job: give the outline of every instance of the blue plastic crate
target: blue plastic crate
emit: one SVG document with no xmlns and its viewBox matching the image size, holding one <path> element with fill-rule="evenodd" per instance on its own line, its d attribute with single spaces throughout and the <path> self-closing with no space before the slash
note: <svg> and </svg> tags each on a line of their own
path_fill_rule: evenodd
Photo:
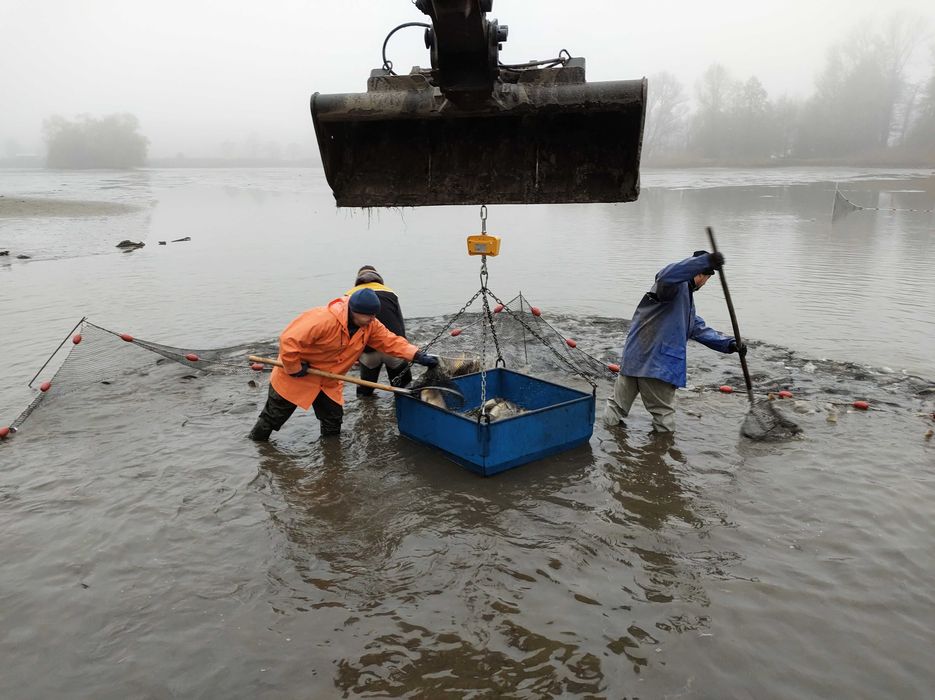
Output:
<svg viewBox="0 0 935 700">
<path fill-rule="evenodd" d="M 458 412 L 448 411 L 406 395 L 396 394 L 396 416 L 400 433 L 413 440 L 438 448 L 450 459 L 482 475 L 487 476 L 576 447 L 588 441 L 592 434 L 595 415 L 595 395 L 587 393 L 506 369 L 499 368 L 486 371 L 486 398 L 505 398 L 527 410 L 522 414 L 488 423 L 462 414 L 481 406 L 481 373 L 475 373 L 453 379 L 465 397 L 465 405 Z"/>
</svg>

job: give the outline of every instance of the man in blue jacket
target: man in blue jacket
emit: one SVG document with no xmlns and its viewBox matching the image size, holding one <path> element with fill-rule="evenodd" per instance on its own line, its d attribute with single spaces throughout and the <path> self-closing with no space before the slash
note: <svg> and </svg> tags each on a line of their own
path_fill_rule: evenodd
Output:
<svg viewBox="0 0 935 700">
<path fill-rule="evenodd" d="M 747 347 L 742 344 L 739 349 L 734 339 L 706 326 L 704 320 L 696 314 L 693 296 L 724 263 L 723 254 L 696 250 L 692 257 L 669 265 L 658 272 L 652 288 L 646 293 L 635 311 L 622 353 L 620 372 L 614 386 L 613 396 L 608 399 L 603 419 L 607 427 L 619 426 L 628 414 L 637 394 L 641 395 L 644 406 L 652 415 L 653 430 L 657 432 L 673 432 L 675 428 L 675 395 L 677 387 L 685 387 L 687 378 L 686 362 L 687 340 L 693 339 L 715 350 L 725 353 L 740 352 L 745 355 Z"/>
</svg>

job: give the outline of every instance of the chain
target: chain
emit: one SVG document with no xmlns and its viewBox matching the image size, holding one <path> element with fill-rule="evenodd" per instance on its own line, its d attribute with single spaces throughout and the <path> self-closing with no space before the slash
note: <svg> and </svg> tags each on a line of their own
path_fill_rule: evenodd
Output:
<svg viewBox="0 0 935 700">
<path fill-rule="evenodd" d="M 486 403 L 486 352 L 487 334 L 488 328 L 486 324 L 482 324 L 481 360 L 481 367 L 480 371 L 481 385 L 480 411 L 478 417 L 478 424 L 481 418 L 484 414 L 484 407 Z M 487 304 L 486 293 L 483 297 L 485 307 Z M 482 287 L 480 291 L 483 292 L 486 287 Z M 486 256 L 483 256 L 485 261 Z"/>
<path fill-rule="evenodd" d="M 497 359 L 495 365 L 498 367 L 506 365 L 499 342 L 494 322 L 493 315 L 490 308 L 488 295 L 494 296 L 486 284 L 487 279 L 486 256 L 482 256 L 482 263 L 481 280 L 482 286 L 480 291 L 484 293 L 482 300 L 484 317 L 487 325 L 489 325 L 491 333 L 497 353 Z"/>
<path fill-rule="evenodd" d="M 483 291 L 483 287 L 475 293 L 434 337 L 422 347 L 423 351 L 426 351 L 440 339 L 465 312 L 482 293 Z"/>
<path fill-rule="evenodd" d="M 487 284 L 489 274 L 487 268 L 487 256 L 482 254 L 482 260 L 480 276 L 481 286 L 480 290 L 483 294 L 483 300 L 482 300 L 485 319 L 490 328 L 497 354 L 497 359 L 495 365 L 498 367 L 506 365 L 501 349 L 487 295 L 489 291 Z M 487 231 L 486 227 L 487 221 L 487 209 L 486 205 L 481 205 L 480 214 L 482 228 L 481 235 L 486 235 Z"/>
<path fill-rule="evenodd" d="M 490 290 L 486 290 L 498 303 L 503 306 L 503 310 L 516 320 L 555 355 L 559 360 L 571 369 L 572 372 L 580 376 L 584 379 L 596 390 L 597 384 L 591 377 L 584 373 L 566 357 L 557 351 L 535 330 L 519 316 L 515 314 Z"/>
</svg>

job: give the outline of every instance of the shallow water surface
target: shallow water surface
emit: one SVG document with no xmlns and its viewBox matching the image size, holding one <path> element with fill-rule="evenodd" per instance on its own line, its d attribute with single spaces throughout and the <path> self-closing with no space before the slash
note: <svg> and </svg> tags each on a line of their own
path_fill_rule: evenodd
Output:
<svg viewBox="0 0 935 700">
<path fill-rule="evenodd" d="M 651 435 L 649 417 L 638 403 L 624 430 L 596 426 L 589 445 L 484 480 L 396 432 L 393 401 L 385 395 L 361 401 L 347 388 L 345 429 L 340 439 L 320 440 L 315 416 L 300 411 L 266 446 L 244 439 L 265 397 L 266 375 L 199 372 L 103 334 L 85 333 L 82 360 L 66 371 L 13 438 L 0 444 L 0 609 L 1 697 L 144 697 L 928 697 L 935 680 L 927 652 L 935 640 L 933 439 L 932 288 L 925 277 L 935 261 L 931 213 L 862 211 L 830 223 L 834 183 L 867 206 L 931 209 L 931 191 L 921 173 L 779 171 L 646 172 L 640 202 L 620 206 L 491 207 L 488 229 L 503 236 L 502 255 L 488 261 L 491 288 L 506 299 L 521 289 L 553 326 L 598 360 L 613 361 L 626 333 L 626 320 L 658 267 L 706 245 L 703 226 L 717 229 L 742 327 L 752 340 L 749 360 L 758 394 L 790 387 L 796 397 L 783 405 L 805 429 L 801 440 L 753 444 L 738 435 L 747 407 L 744 393 L 718 393 L 719 384 L 743 385 L 736 359 L 691 346 L 688 389 L 679 392 L 678 432 L 669 440 Z M 33 259 L 0 264 L 0 308 L 8 378 L 0 388 L 0 425 L 11 422 L 35 395 L 25 384 L 82 315 L 112 330 L 185 349 L 227 347 L 230 358 L 275 353 L 274 337 L 295 314 L 345 291 L 361 263 L 374 264 L 399 292 L 414 342 L 433 337 L 479 286 L 477 260 L 464 255 L 464 236 L 480 229 L 476 211 L 453 208 L 364 213 L 335 212 L 319 172 L 245 170 L 118 173 L 0 173 L 2 194 L 146 205 L 138 212 L 92 219 L 0 219 L 0 249 L 33 250 Z M 711 325 L 729 331 L 721 289 L 712 283 L 697 296 L 698 310 Z M 525 371 L 590 391 L 580 379 L 539 362 Z M 146 248 L 125 254 L 111 247 L 124 238 L 146 241 Z M 596 383 L 599 407 L 612 388 L 607 376 Z M 871 401 L 870 412 L 849 407 L 855 397 Z"/>
</svg>

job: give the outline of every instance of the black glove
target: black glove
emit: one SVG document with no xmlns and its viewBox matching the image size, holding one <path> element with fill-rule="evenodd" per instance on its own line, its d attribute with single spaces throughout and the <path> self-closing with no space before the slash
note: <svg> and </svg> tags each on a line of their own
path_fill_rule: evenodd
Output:
<svg viewBox="0 0 935 700">
<path fill-rule="evenodd" d="M 297 372 L 290 374 L 290 376 L 299 378 L 307 375 L 309 370 L 310 366 L 306 361 L 301 361 L 301 369 Z"/>
<path fill-rule="evenodd" d="M 731 353 L 739 352 L 741 357 L 745 358 L 748 349 L 746 344 L 742 342 L 739 347 L 735 340 L 731 340 L 728 348 L 728 352 Z"/>
<path fill-rule="evenodd" d="M 710 268 L 717 270 L 721 269 L 725 261 L 723 254 L 719 252 L 709 253 L 709 264 Z"/>
<path fill-rule="evenodd" d="M 427 354 L 421 351 L 417 351 L 413 358 L 413 362 L 430 368 L 438 366 L 439 361 L 437 356 Z"/>
</svg>

